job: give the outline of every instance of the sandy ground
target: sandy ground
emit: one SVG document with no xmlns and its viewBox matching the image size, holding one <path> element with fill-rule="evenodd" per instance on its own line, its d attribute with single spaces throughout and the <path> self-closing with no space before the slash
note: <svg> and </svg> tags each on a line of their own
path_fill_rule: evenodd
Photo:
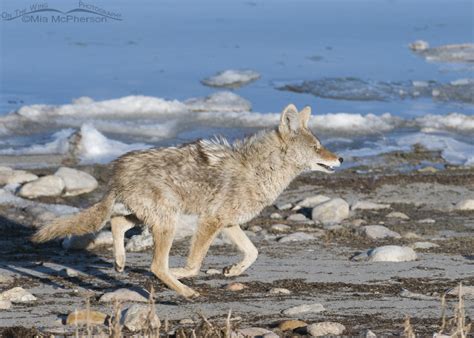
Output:
<svg viewBox="0 0 474 338">
<path fill-rule="evenodd" d="M 229 278 L 219 275 L 208 276 L 203 272 L 210 268 L 220 269 L 238 260 L 238 253 L 229 245 L 217 245 L 212 247 L 199 276 L 183 281 L 200 291 L 201 297 L 192 302 L 184 300 L 165 288 L 148 270 L 151 260 L 151 252 L 128 253 L 125 273 L 114 272 L 111 251 L 107 248 L 91 251 L 66 251 L 56 242 L 34 247 L 28 240 L 34 220 L 27 212 L 10 205 L 0 206 L 0 226 L 3 235 L 0 239 L 0 274 L 14 277 L 13 281 L 0 285 L 0 292 L 19 285 L 34 294 L 39 300 L 27 305 L 14 304 L 10 310 L 0 310 L 0 333 L 12 327 L 34 328 L 44 333 L 74 333 L 74 328 L 63 325 L 64 318 L 73 310 L 84 308 L 86 295 L 90 296 L 92 309 L 112 314 L 112 305 L 97 302 L 103 293 L 124 287 L 144 290 L 153 284 L 156 291 L 156 310 L 161 319 L 169 318 L 171 330 L 176 330 L 179 319 L 190 318 L 199 321 L 199 313 L 216 322 L 222 322 L 231 308 L 234 327 L 256 326 L 270 329 L 283 336 L 275 326 L 283 319 L 300 319 L 310 323 L 329 320 L 341 323 L 346 327 L 345 335 L 359 335 L 369 329 L 378 334 L 400 334 L 405 316 L 409 316 L 417 334 L 431 335 L 440 328 L 440 295 L 460 282 L 474 287 L 474 211 L 451 211 L 453 204 L 463 199 L 474 198 L 474 169 L 452 168 L 434 172 L 420 172 L 414 169 L 423 158 L 393 154 L 365 166 L 344 170 L 334 175 L 312 174 L 299 177 L 280 197 L 277 202 L 291 202 L 316 194 L 342 197 L 348 201 L 365 200 L 390 204 L 390 209 L 353 211 L 340 229 L 323 229 L 322 236 L 312 241 L 280 243 L 257 232 L 251 238 L 261 252 L 256 263 L 242 276 Z M 419 240 L 435 242 L 439 247 L 418 251 L 418 260 L 411 262 L 357 262 L 349 259 L 355 254 L 377 246 L 389 244 L 408 245 Z M 402 234 L 415 232 L 422 239 L 394 239 L 372 240 L 358 234 L 357 227 L 350 224 L 358 218 L 369 224 L 382 224 Z M 83 207 L 100 198 L 108 173 L 107 166 L 82 167 L 97 177 L 101 185 L 96 191 L 79 197 L 41 199 L 42 202 L 54 202 Z M 278 210 L 270 205 L 262 214 L 242 228 L 259 225 L 271 235 L 270 226 L 276 223 L 292 225 L 290 232 L 301 231 L 314 233 L 322 227 L 269 218 L 271 213 L 278 212 L 284 217 L 295 212 Z M 292 306 L 320 302 L 327 310 L 317 314 L 305 314 L 287 317 L 281 311 Z M 175 242 L 172 252 L 171 267 L 184 265 L 188 240 Z M 81 272 L 77 278 L 61 277 L 57 272 L 67 266 Z M 433 298 L 425 300 L 401 297 L 400 292 L 404 289 Z M 228 284 L 235 281 L 244 283 L 248 288 L 235 292 L 225 290 Z M 390 211 L 398 211 L 410 216 L 410 221 L 385 217 Z M 470 298 L 465 300 L 468 322 L 474 313 L 474 300 Z M 290 289 L 290 295 L 272 295 L 267 291 L 276 287 Z M 448 316 L 457 301 L 455 297 L 448 297 Z M 435 223 L 418 223 L 425 218 L 435 219 Z M 41 169 L 40 174 L 54 169 Z M 286 335 L 300 335 L 295 331 Z"/>
</svg>

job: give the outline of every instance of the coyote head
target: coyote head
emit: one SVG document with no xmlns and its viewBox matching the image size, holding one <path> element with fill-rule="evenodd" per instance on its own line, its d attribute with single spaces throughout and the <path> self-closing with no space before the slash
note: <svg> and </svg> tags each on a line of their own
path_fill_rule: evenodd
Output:
<svg viewBox="0 0 474 338">
<path fill-rule="evenodd" d="M 281 138 L 287 148 L 288 153 L 296 164 L 304 170 L 319 171 L 330 173 L 334 172 L 334 167 L 338 167 L 344 160 L 326 149 L 308 127 L 308 123 L 311 113 L 311 107 L 305 107 L 302 111 L 298 112 L 297 108 L 293 104 L 289 104 L 282 112 L 278 129 Z"/>
</svg>

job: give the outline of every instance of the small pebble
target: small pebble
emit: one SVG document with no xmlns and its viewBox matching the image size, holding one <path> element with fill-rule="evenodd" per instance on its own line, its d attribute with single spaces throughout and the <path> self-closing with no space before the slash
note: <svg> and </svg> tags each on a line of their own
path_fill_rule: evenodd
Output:
<svg viewBox="0 0 474 338">
<path fill-rule="evenodd" d="M 290 203 L 280 203 L 275 205 L 278 210 L 286 210 L 291 209 L 293 205 Z"/>
<path fill-rule="evenodd" d="M 385 217 L 390 218 L 397 218 L 406 220 L 411 219 L 407 215 L 401 212 L 394 211 L 390 213 Z"/>
<path fill-rule="evenodd" d="M 179 322 L 179 324 L 184 325 L 193 325 L 194 323 L 194 321 L 192 319 L 188 318 L 183 318 L 185 319 L 181 319 Z"/>
<path fill-rule="evenodd" d="M 307 331 L 310 335 L 314 337 L 325 336 L 337 336 L 341 335 L 344 331 L 345 330 L 345 326 L 339 323 L 335 322 L 322 322 L 313 324 L 307 326 Z"/>
<path fill-rule="evenodd" d="M 271 230 L 277 232 L 287 232 L 291 230 L 291 226 L 284 224 L 275 224 L 271 226 Z"/>
<path fill-rule="evenodd" d="M 262 229 L 262 227 L 257 225 L 254 225 L 250 227 L 249 230 L 255 233 L 258 232 L 260 232 Z"/>
<path fill-rule="evenodd" d="M 220 275 L 221 273 L 222 272 L 216 269 L 210 268 L 212 269 L 208 269 L 206 272 L 207 275 Z"/>
<path fill-rule="evenodd" d="M 427 242 L 416 242 L 411 245 L 411 247 L 414 249 L 428 249 L 432 248 L 439 247 L 439 245 L 435 243 Z"/>
<path fill-rule="evenodd" d="M 306 325 L 308 324 L 303 321 L 297 320 L 287 320 L 280 322 L 278 326 L 279 329 L 284 332 L 287 331 L 292 331 L 298 328 L 304 327 L 308 326 Z"/>
<path fill-rule="evenodd" d="M 282 294 L 287 295 L 291 294 L 291 291 L 285 288 L 273 288 L 269 290 L 269 294 Z"/>
<path fill-rule="evenodd" d="M 93 311 L 82 310 L 78 311 L 71 312 L 67 317 L 66 322 L 67 325 L 78 325 L 85 324 L 100 325 L 104 324 L 107 318 L 107 315 L 103 313 L 98 311 Z"/>
<path fill-rule="evenodd" d="M 282 219 L 283 217 L 281 214 L 277 213 L 272 213 L 270 216 L 271 219 Z"/>
<path fill-rule="evenodd" d="M 235 282 L 228 284 L 226 287 L 227 290 L 232 291 L 234 292 L 243 290 L 244 289 L 248 288 L 245 284 L 238 282 Z"/>
<path fill-rule="evenodd" d="M 308 221 L 308 219 L 305 215 L 298 213 L 297 214 L 293 214 L 287 217 L 287 220 L 297 222 L 303 222 Z"/>
</svg>

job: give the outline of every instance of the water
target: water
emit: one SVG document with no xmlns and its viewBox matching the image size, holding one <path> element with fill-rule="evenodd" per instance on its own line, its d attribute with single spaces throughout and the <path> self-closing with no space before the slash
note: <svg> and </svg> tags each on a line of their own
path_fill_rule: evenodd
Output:
<svg viewBox="0 0 474 338">
<path fill-rule="evenodd" d="M 409 136 L 413 139 L 420 133 L 435 137 L 432 143 L 436 147 L 452 145 L 439 140 L 461 141 L 464 156 L 453 161 L 462 164 L 470 164 L 474 157 L 473 142 L 474 127 L 465 128 L 473 123 L 474 110 L 472 104 L 457 100 L 437 100 L 425 95 L 419 98 L 355 101 L 342 98 L 324 98 L 308 94 L 277 90 L 281 84 L 319 80 L 323 78 L 356 78 L 371 83 L 406 83 L 435 81 L 438 85 L 474 77 L 473 65 L 469 63 L 430 63 L 409 49 L 408 44 L 418 39 L 427 40 L 431 46 L 473 42 L 473 1 L 333 1 L 239 1 L 229 2 L 205 1 L 142 1 L 138 4 L 130 1 L 104 1 L 84 2 L 119 14 L 121 20 L 110 20 L 104 23 L 33 23 L 20 20 L 0 21 L 1 55 L 0 72 L 1 80 L 0 115 L 6 116 L 0 122 L 0 151 L 11 153 L 57 140 L 56 132 L 69 128 L 78 129 L 85 123 L 111 138 L 127 144 L 169 144 L 218 133 L 234 138 L 252 131 L 254 127 L 268 127 L 278 120 L 276 113 L 291 101 L 299 107 L 310 104 L 323 125 L 313 124 L 313 128 L 338 150 L 348 154 L 371 153 L 408 146 L 401 137 Z M 139 98 L 126 107 L 125 115 L 106 114 L 94 105 L 83 105 L 69 115 L 55 114 L 55 108 L 36 109 L 38 116 L 33 121 L 12 113 L 23 107 L 38 104 L 61 105 L 70 104 L 74 99 L 86 96 L 98 101 L 141 95 L 183 102 L 190 98 L 208 96 L 220 90 L 201 85 L 201 80 L 226 69 L 250 69 L 261 73 L 261 79 L 232 92 L 251 102 L 253 114 L 234 113 L 203 113 L 174 111 L 162 113 L 162 106 L 154 106 L 144 114 Z M 413 120 L 428 115 L 446 115 L 454 112 L 463 115 L 457 127 L 448 119 L 435 127 Z M 362 130 L 368 113 L 380 116 L 385 113 L 403 122 L 372 123 L 370 133 Z M 29 8 L 33 1 L 2 0 L 1 13 L 13 13 L 16 9 Z M 65 11 L 78 7 L 78 1 L 47 1 L 47 7 Z M 331 114 L 340 112 L 349 113 L 350 117 Z M 338 129 L 344 117 L 346 123 Z M 332 142 L 342 138 L 347 142 Z M 109 113 L 116 110 L 109 105 Z"/>
</svg>

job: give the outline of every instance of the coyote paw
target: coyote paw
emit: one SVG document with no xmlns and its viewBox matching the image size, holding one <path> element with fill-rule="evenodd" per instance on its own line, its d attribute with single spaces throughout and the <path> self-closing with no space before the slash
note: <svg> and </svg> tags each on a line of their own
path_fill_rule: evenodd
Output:
<svg viewBox="0 0 474 338">
<path fill-rule="evenodd" d="M 181 292 L 182 296 L 189 300 L 192 300 L 200 296 L 200 294 L 196 291 L 188 287 L 186 287 L 186 289 Z"/>
<path fill-rule="evenodd" d="M 224 276 L 229 277 L 238 276 L 245 270 L 238 264 L 234 265 L 228 266 L 223 269 L 223 272 Z"/>
<path fill-rule="evenodd" d="M 193 277 L 197 275 L 198 273 L 198 271 L 185 268 L 171 268 L 170 271 L 173 276 L 178 279 L 185 278 Z"/>
<path fill-rule="evenodd" d="M 115 263 L 114 265 L 115 271 L 120 273 L 124 271 L 125 266 L 123 265 L 121 265 L 116 262 Z"/>
</svg>

